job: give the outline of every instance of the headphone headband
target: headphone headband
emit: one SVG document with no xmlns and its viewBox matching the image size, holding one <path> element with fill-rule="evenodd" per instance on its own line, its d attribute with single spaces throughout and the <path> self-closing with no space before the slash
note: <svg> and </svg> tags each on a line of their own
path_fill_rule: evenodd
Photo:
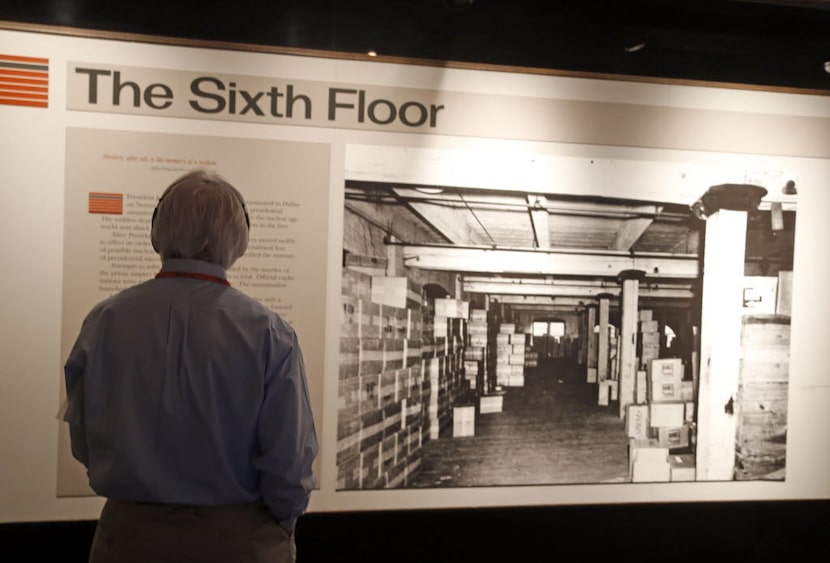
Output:
<svg viewBox="0 0 830 563">
<path fill-rule="evenodd" d="M 151 219 L 151 243 L 155 251 L 159 252 L 155 241 L 152 236 L 152 230 L 158 214 L 159 207 L 164 198 L 173 190 L 171 189 L 165 192 L 159 199 L 154 209 Z M 240 194 L 236 190 L 232 190 L 232 192 L 242 208 L 244 215 L 248 231 L 250 231 L 250 227 L 251 227 L 249 214 L 244 200 Z"/>
</svg>

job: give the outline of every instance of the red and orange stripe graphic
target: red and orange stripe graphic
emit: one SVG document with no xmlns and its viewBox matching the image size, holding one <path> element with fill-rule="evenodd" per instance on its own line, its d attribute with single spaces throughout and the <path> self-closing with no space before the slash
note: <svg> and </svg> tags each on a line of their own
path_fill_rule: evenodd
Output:
<svg viewBox="0 0 830 563">
<path fill-rule="evenodd" d="M 92 214 L 96 213 L 101 214 L 123 214 L 123 194 L 119 193 L 93 192 L 89 192 L 88 207 L 88 212 Z"/>
<path fill-rule="evenodd" d="M 37 107 L 48 107 L 48 98 L 49 74 L 48 59 L 42 58 L 0 54 L 0 104 Z"/>
</svg>

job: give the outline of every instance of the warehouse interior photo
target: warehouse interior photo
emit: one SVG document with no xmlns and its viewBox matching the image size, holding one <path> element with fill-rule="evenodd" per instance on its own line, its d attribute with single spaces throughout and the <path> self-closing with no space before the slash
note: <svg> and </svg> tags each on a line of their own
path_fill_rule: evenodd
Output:
<svg viewBox="0 0 830 563">
<path fill-rule="evenodd" d="M 338 486 L 347 489 L 532 485 L 695 480 L 697 414 L 705 221 L 688 205 L 428 186 L 357 182 L 345 185 L 343 301 L 338 427 Z M 792 275 L 796 190 L 785 183 L 774 204 L 746 211 L 746 241 L 741 280 L 744 296 L 741 356 L 748 367 L 753 353 L 775 364 L 737 380 L 739 451 L 723 479 L 781 479 L 785 477 L 790 286 Z M 777 347 L 755 345 L 758 329 L 770 335 Z M 633 332 L 623 332 L 623 314 L 636 318 Z M 659 465 L 642 461 L 659 451 Z M 626 352 L 635 355 L 627 368 L 621 359 Z"/>
</svg>

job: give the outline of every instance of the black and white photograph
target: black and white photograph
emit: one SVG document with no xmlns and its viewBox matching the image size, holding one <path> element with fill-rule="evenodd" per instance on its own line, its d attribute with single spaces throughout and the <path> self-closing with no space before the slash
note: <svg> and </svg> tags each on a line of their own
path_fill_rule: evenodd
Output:
<svg viewBox="0 0 830 563">
<path fill-rule="evenodd" d="M 774 195 L 754 185 L 716 185 L 692 204 L 382 182 L 347 181 L 345 185 L 337 447 L 338 489 L 429 488 L 721 480 L 784 480 L 786 461 L 789 325 L 797 187 L 789 181 Z M 713 381 L 731 380 L 728 402 L 736 415 L 724 420 L 713 406 L 722 398 Z M 718 303 L 738 293 L 733 324 Z M 732 333 L 706 344 L 726 324 Z M 706 266 L 726 260 L 733 268 Z M 714 372 L 717 362 L 733 373 Z M 709 364 L 701 370 L 701 349 Z"/>
</svg>

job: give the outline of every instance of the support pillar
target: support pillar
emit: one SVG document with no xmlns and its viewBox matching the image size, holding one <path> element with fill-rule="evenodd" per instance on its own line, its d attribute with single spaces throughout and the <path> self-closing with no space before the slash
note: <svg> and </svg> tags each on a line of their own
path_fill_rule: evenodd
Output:
<svg viewBox="0 0 830 563">
<path fill-rule="evenodd" d="M 609 353 L 609 341 L 608 336 L 609 320 L 610 302 L 611 294 L 603 293 L 597 296 L 599 300 L 599 330 L 597 346 L 597 378 L 598 382 L 605 381 L 608 377 Z"/>
<path fill-rule="evenodd" d="M 736 427 L 735 404 L 739 382 L 742 311 L 742 295 L 748 210 L 756 209 L 766 192 L 765 188 L 749 185 L 726 184 L 712 187 L 693 207 L 698 217 L 706 219 L 702 288 L 702 302 L 700 336 L 700 364 L 698 404 L 696 467 L 697 481 L 721 481 L 734 479 Z"/>
<path fill-rule="evenodd" d="M 624 418 L 626 405 L 635 403 L 635 387 L 637 366 L 636 359 L 636 348 L 638 309 L 639 285 L 645 278 L 645 272 L 641 270 L 625 270 L 619 274 L 619 279 L 622 286 L 621 297 L 621 316 L 618 389 L 619 416 Z"/>
<path fill-rule="evenodd" d="M 597 377 L 597 347 L 598 341 L 597 334 L 594 330 L 597 324 L 597 305 L 589 305 L 586 309 L 587 324 L 586 331 L 587 363 L 588 383 L 596 383 Z"/>
<path fill-rule="evenodd" d="M 580 368 L 585 367 L 587 368 L 587 352 L 589 328 L 588 327 L 588 315 L 587 308 L 581 307 L 578 311 L 578 334 L 577 363 Z"/>
<path fill-rule="evenodd" d="M 386 249 L 387 261 L 385 275 L 388 277 L 394 277 L 398 276 L 398 262 L 400 258 L 400 247 L 394 243 L 398 241 L 395 237 L 390 235 L 389 240 L 390 244 L 387 244 Z"/>
</svg>

